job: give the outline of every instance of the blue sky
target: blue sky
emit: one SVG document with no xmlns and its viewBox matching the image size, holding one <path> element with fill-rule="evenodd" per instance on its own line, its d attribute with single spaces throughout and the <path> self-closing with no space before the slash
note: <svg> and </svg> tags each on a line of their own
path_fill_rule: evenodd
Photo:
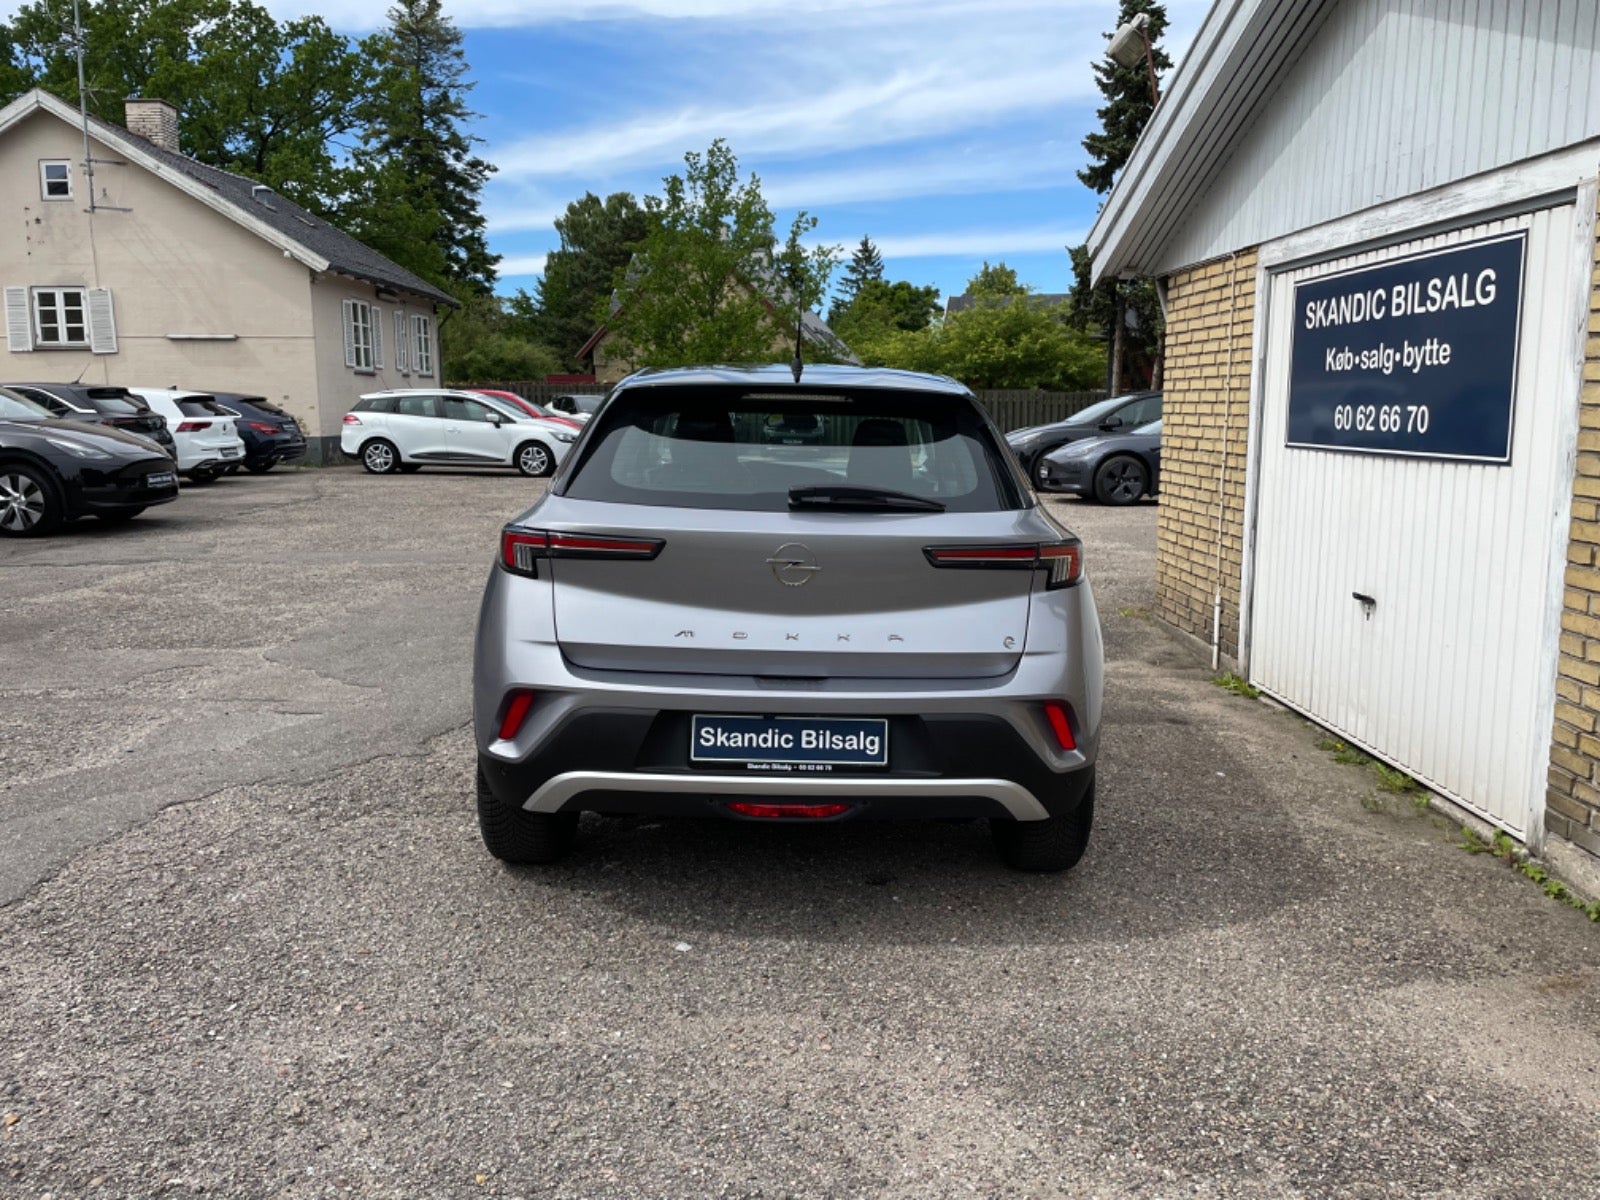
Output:
<svg viewBox="0 0 1600 1200">
<path fill-rule="evenodd" d="M 956 294 L 983 261 L 1003 260 L 1040 291 L 1065 291 L 1072 277 L 1064 246 L 1083 240 L 1100 200 L 1075 180 L 1098 99 L 1090 70 L 1118 9 L 1113 0 L 449 0 L 445 6 L 465 33 L 483 154 L 500 168 L 483 197 L 493 250 L 503 255 L 501 291 L 533 288 L 545 253 L 559 242 L 551 223 L 569 201 L 589 192 L 659 192 L 661 178 L 680 169 L 685 151 L 703 151 L 717 135 L 727 139 L 746 174 L 754 170 L 783 230 L 798 208 L 819 217 L 818 239 L 850 248 L 868 234 L 883 252 L 887 275 Z M 314 8 L 339 28 L 353 33 L 371 25 L 382 9 L 370 0 L 330 0 Z M 1169 0 L 1169 50 L 1177 58 L 1207 8 L 1206 0 Z M 267 0 L 281 16 L 311 7 L 306 0 Z"/>
</svg>

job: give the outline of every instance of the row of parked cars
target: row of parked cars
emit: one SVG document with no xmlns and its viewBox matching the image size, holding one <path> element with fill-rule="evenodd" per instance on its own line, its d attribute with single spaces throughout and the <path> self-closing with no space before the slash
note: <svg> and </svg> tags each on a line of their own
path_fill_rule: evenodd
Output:
<svg viewBox="0 0 1600 1200">
<path fill-rule="evenodd" d="M 109 522 L 129 521 L 147 508 L 177 499 L 179 476 L 204 485 L 241 468 L 258 474 L 305 457 L 307 440 L 295 419 L 264 397 L 235 393 L 85 384 L 20 382 L 0 384 L 0 536 L 40 536 L 75 518 L 92 515 Z"/>
<path fill-rule="evenodd" d="M 1162 393 L 1153 391 L 1121 395 L 1098 402 L 1062 421 L 1011 431 L 1005 435 L 1009 449 L 1040 492 L 1064 492 L 1111 505 L 1130 505 L 1146 495 L 1158 495 L 1161 439 Z"/>
<path fill-rule="evenodd" d="M 377 392 L 363 396 L 343 419 L 340 450 L 373 474 L 413 472 L 426 465 L 510 467 L 529 477 L 552 475 L 603 398 L 599 396 L 557 396 L 564 408 L 548 407 L 508 391 L 485 389 L 412 389 Z"/>
</svg>

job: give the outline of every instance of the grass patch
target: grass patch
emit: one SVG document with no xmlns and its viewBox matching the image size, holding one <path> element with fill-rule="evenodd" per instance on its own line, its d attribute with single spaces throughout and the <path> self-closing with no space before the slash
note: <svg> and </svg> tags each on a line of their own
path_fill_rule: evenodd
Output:
<svg viewBox="0 0 1600 1200">
<path fill-rule="evenodd" d="M 1558 880 L 1551 877 L 1545 867 L 1532 859 L 1503 831 L 1497 831 L 1489 841 L 1485 841 L 1467 825 L 1460 828 L 1461 840 L 1457 845 L 1470 854 L 1490 854 L 1540 887 L 1545 895 L 1581 912 L 1594 922 L 1600 923 L 1600 901 L 1586 902 Z"/>
<path fill-rule="evenodd" d="M 1403 772 L 1381 763 L 1374 763 L 1374 770 L 1378 777 L 1379 787 L 1384 791 L 1396 794 L 1408 794 L 1417 792 L 1422 789 L 1418 781 Z"/>
<path fill-rule="evenodd" d="M 1261 694 L 1260 690 L 1251 685 L 1246 679 L 1233 672 L 1229 672 L 1213 678 L 1212 683 L 1224 690 L 1236 695 L 1252 699 L 1258 698 Z"/>
<path fill-rule="evenodd" d="M 1147 621 L 1151 619 L 1152 614 L 1150 608 L 1139 606 L 1132 606 L 1128 607 L 1120 607 L 1116 610 L 1120 616 L 1134 619 Z"/>
</svg>

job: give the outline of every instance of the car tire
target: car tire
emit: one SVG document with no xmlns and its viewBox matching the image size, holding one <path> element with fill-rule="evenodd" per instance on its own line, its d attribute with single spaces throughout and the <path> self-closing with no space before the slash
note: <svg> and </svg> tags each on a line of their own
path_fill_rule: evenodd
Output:
<svg viewBox="0 0 1600 1200">
<path fill-rule="evenodd" d="M 1048 491 L 1048 484 L 1042 476 L 1045 456 L 1056 447 L 1052 447 L 1035 454 L 1029 463 L 1027 473 L 1032 484 L 1036 491 Z"/>
<path fill-rule="evenodd" d="M 422 464 L 418 463 L 402 463 L 399 468 L 402 473 L 412 474 L 422 470 Z"/>
<path fill-rule="evenodd" d="M 269 460 L 264 462 L 246 463 L 245 466 L 248 471 L 253 474 L 264 474 L 272 470 L 275 465 L 275 460 Z"/>
<path fill-rule="evenodd" d="M 1014 870 L 1042 873 L 1060 872 L 1070 869 L 1080 861 L 1088 846 L 1094 815 L 1094 786 L 1092 782 L 1079 804 L 1072 812 L 1036 821 L 1021 821 L 1010 819 L 995 819 L 990 822 L 993 839 L 1001 859 Z"/>
<path fill-rule="evenodd" d="M 48 535 L 61 526 L 65 516 L 63 503 L 54 481 L 43 468 L 23 463 L 0 463 L 0 536 L 27 537 Z"/>
<path fill-rule="evenodd" d="M 374 438 L 363 445 L 361 451 L 361 464 L 368 473 L 377 474 L 389 474 L 397 472 L 402 465 L 400 455 L 393 443 L 381 438 Z"/>
<path fill-rule="evenodd" d="M 1135 503 L 1149 488 L 1149 474 L 1147 468 L 1138 459 L 1126 454 L 1119 454 L 1106 459 L 1095 472 L 1093 487 L 1095 497 L 1102 504 L 1120 506 Z"/>
<path fill-rule="evenodd" d="M 521 474 L 528 477 L 542 477 L 550 474 L 554 467 L 554 458 L 550 451 L 541 443 L 536 441 L 528 441 L 518 447 L 514 456 L 514 463 Z"/>
<path fill-rule="evenodd" d="M 94 515 L 105 524 L 116 525 L 123 524 L 131 521 L 145 511 L 144 506 L 99 512 Z"/>
<path fill-rule="evenodd" d="M 476 773 L 476 802 L 481 835 L 485 846 L 494 857 L 512 864 L 547 864 L 556 862 L 566 854 L 576 836 L 578 813 L 533 813 L 505 803 L 494 795 L 480 766 Z"/>
</svg>

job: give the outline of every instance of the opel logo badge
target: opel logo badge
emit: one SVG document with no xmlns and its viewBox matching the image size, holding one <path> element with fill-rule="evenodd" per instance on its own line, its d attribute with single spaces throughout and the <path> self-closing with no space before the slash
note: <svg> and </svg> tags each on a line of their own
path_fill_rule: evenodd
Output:
<svg viewBox="0 0 1600 1200">
<path fill-rule="evenodd" d="M 765 561 L 778 581 L 787 587 L 798 587 L 808 583 L 815 574 L 821 570 L 811 550 L 801 543 L 788 543 L 781 546 Z"/>
</svg>

